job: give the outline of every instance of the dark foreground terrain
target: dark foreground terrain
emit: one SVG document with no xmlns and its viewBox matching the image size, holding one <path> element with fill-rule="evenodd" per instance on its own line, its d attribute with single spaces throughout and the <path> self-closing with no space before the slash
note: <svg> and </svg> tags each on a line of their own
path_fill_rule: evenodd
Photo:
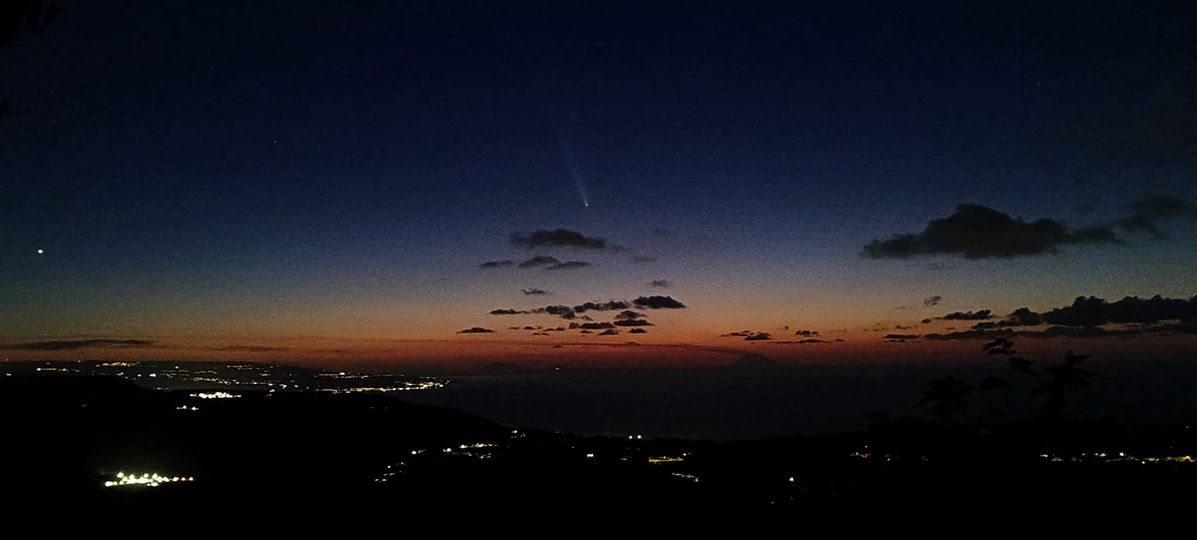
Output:
<svg viewBox="0 0 1197 540">
<path fill-rule="evenodd" d="M 585 437 L 512 428 L 448 409 L 414 405 L 383 395 L 342 395 L 306 393 L 154 391 L 111 377 L 9 377 L 0 382 L 0 458 L 5 465 L 2 498 L 93 508 L 252 508 L 265 503 L 319 506 L 462 509 L 689 512 L 751 512 L 786 517 L 827 508 L 1007 504 L 1165 504 L 1188 499 L 1197 482 L 1197 435 L 1189 425 L 1130 425 L 1115 418 L 1080 421 L 1047 420 L 978 425 L 914 419 L 878 419 L 869 429 L 835 436 L 717 443 L 624 437 Z"/>
</svg>

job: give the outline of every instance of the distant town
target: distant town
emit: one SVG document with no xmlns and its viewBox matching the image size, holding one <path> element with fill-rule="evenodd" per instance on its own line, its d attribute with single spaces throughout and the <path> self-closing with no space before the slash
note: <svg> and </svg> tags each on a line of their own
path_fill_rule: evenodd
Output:
<svg viewBox="0 0 1197 540">
<path fill-rule="evenodd" d="M 45 375 L 100 376 L 116 377 L 132 381 L 143 387 L 156 390 L 214 389 L 237 390 L 256 390 L 270 392 L 384 393 L 428 390 L 444 387 L 450 380 L 443 378 L 394 374 L 370 374 L 264 363 L 243 362 L 155 361 L 130 362 L 122 361 L 38 361 L 4 362 L 0 371 L 4 377 Z"/>
</svg>

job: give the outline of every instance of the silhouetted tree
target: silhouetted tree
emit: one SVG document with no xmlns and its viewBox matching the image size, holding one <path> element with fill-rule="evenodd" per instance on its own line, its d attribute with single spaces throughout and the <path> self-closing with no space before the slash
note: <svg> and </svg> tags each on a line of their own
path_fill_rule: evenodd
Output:
<svg viewBox="0 0 1197 540">
<path fill-rule="evenodd" d="M 1004 401 L 1007 419 L 1012 417 L 1011 397 L 1015 372 L 1032 376 L 1036 375 L 1032 367 L 1033 362 L 1025 358 L 1015 356 L 1014 342 L 1006 338 L 998 338 L 983 345 L 982 349 L 989 355 L 1003 355 L 1007 357 L 1007 377 L 1003 379 L 996 377 L 988 377 L 982 382 L 981 390 L 1004 389 Z"/>
<path fill-rule="evenodd" d="M 1063 364 L 1046 368 L 1043 370 L 1050 378 L 1033 391 L 1033 395 L 1046 395 L 1049 399 L 1044 405 L 1045 412 L 1050 416 L 1056 418 L 1063 417 L 1066 413 L 1068 390 L 1074 387 L 1083 387 L 1088 386 L 1088 379 L 1091 373 L 1079 367 L 1089 356 L 1075 354 L 1073 351 L 1067 351 Z"/>
<path fill-rule="evenodd" d="M 974 389 L 964 381 L 956 379 L 953 375 L 948 377 L 930 380 L 929 387 L 922 392 L 921 406 L 927 406 L 932 415 L 946 422 L 952 422 L 955 414 L 967 412 L 967 398 Z"/>
</svg>

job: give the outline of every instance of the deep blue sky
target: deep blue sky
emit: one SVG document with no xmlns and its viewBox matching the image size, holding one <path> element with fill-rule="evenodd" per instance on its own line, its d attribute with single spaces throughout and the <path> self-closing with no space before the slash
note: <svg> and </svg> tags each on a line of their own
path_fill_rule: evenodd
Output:
<svg viewBox="0 0 1197 540">
<path fill-rule="evenodd" d="M 1192 222 L 1169 222 L 1167 241 L 1127 234 L 1124 244 L 1066 246 L 1059 254 L 977 261 L 950 256 L 876 261 L 860 254 L 870 240 L 919 231 L 966 201 L 1026 219 L 1050 218 L 1076 226 L 1118 221 L 1132 202 L 1153 194 L 1193 201 L 1197 160 L 1197 15 L 1185 2 L 1078 6 L 1029 2 L 974 3 L 496 2 L 136 2 L 64 2 L 56 25 L 0 49 L 0 90 L 22 114 L 0 119 L 1 338 L 18 339 L 108 334 L 453 338 L 460 327 L 506 325 L 485 316 L 491 307 L 537 305 L 518 290 L 535 285 L 555 292 L 548 304 L 645 295 L 647 281 L 666 277 L 693 307 L 660 333 L 682 341 L 744 328 L 771 329 L 789 324 L 858 329 L 940 313 L 892 314 L 938 294 L 950 309 L 1058 308 L 1079 294 L 1191 296 L 1197 289 Z M 478 271 L 477 263 L 539 255 L 509 244 L 509 233 L 558 227 L 604 238 L 627 250 L 556 255 L 596 263 L 594 268 L 545 274 Z M 588 192 L 590 207 L 582 206 L 577 175 Z M 632 264 L 634 255 L 656 257 L 655 263 Z"/>
</svg>

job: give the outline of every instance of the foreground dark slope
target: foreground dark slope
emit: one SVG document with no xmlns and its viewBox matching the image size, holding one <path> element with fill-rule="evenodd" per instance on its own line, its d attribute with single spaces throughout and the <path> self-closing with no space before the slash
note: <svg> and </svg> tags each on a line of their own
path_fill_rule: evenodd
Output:
<svg viewBox="0 0 1197 540">
<path fill-rule="evenodd" d="M 666 518 L 676 511 L 716 510 L 716 515 L 765 514 L 784 519 L 829 508 L 963 506 L 1019 501 L 1023 505 L 1049 507 L 1056 504 L 1165 504 L 1188 499 L 1197 482 L 1197 436 L 1189 423 L 1160 425 L 1124 422 L 1116 418 L 1081 420 L 1046 419 L 990 423 L 878 418 L 869 429 L 830 437 L 801 437 L 722 443 L 622 437 L 589 437 L 514 429 L 448 409 L 414 405 L 386 396 L 240 392 L 232 399 L 199 399 L 190 393 L 148 390 L 119 379 L 48 376 L 0 380 L 0 460 L 6 465 L 0 498 L 95 508 L 112 505 L 173 510 L 196 508 L 255 509 L 262 504 L 359 509 L 436 509 L 563 510 L 593 514 L 643 510 Z M 121 471 L 195 477 L 195 481 L 149 487 L 103 487 Z"/>
<path fill-rule="evenodd" d="M 203 485 L 237 485 L 250 490 L 284 490 L 289 487 L 351 485 L 376 475 L 380 465 L 413 448 L 437 447 L 469 441 L 502 438 L 509 430 L 494 423 L 446 408 L 412 405 L 386 396 L 239 392 L 240 398 L 200 400 L 189 396 L 190 392 L 162 392 L 145 389 L 122 379 L 45 377 L 12 379 L 0 382 L 0 426 L 9 442 L 1 451 L 6 462 L 27 464 L 10 471 L 7 486 L 37 487 L 71 493 L 91 492 L 117 471 L 161 471 L 198 477 Z"/>
</svg>

